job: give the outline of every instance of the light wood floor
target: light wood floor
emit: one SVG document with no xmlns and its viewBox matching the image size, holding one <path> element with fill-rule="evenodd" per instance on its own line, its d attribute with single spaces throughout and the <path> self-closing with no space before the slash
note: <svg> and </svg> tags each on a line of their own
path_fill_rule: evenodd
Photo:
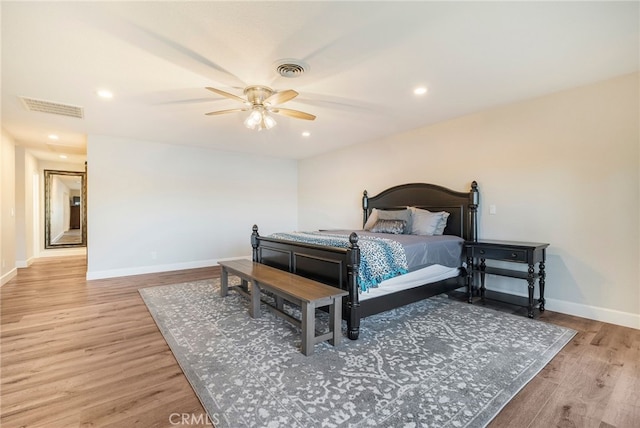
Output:
<svg viewBox="0 0 640 428">
<path fill-rule="evenodd" d="M 144 287 L 218 277 L 219 269 L 209 268 L 96 281 L 85 281 L 86 262 L 84 256 L 39 260 L 1 288 L 1 427 L 211 427 L 211 423 L 148 312 L 137 290 Z M 499 414 L 489 427 L 640 427 L 640 331 L 546 311 L 541 319 L 578 330 L 577 336 Z"/>
</svg>

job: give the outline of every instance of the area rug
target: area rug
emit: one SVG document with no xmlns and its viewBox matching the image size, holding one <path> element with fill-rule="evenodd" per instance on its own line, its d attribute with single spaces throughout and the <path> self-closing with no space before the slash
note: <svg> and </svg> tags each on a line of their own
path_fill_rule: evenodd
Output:
<svg viewBox="0 0 640 428">
<path fill-rule="evenodd" d="M 315 345 L 313 356 L 305 357 L 300 351 L 300 331 L 286 321 L 263 309 L 261 319 L 251 319 L 248 314 L 248 300 L 234 291 L 224 298 L 219 297 L 219 279 L 140 289 L 143 299 L 189 381 L 216 427 L 479 427 L 487 425 L 518 391 L 532 379 L 574 336 L 574 330 L 453 300 L 442 295 L 362 320 L 360 337 L 356 342 L 345 338 L 338 347 L 323 343 Z"/>
</svg>

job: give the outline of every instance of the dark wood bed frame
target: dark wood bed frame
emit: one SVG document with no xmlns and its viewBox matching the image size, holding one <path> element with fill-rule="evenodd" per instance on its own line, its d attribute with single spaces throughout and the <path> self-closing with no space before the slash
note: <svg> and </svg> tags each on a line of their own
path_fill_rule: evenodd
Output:
<svg viewBox="0 0 640 428">
<path fill-rule="evenodd" d="M 258 227 L 254 224 L 251 239 L 253 261 L 281 269 L 337 287 L 347 291 L 349 295 L 343 299 L 343 318 L 347 320 L 348 337 L 354 341 L 358 338 L 361 318 L 389 310 L 439 294 L 469 285 L 465 269 L 461 267 L 459 276 L 379 297 L 367 299 L 360 303 L 357 279 L 360 260 L 360 253 L 357 233 L 351 233 L 349 248 L 336 248 L 263 237 L 258 234 Z M 457 192 L 438 185 L 419 183 L 406 184 L 390 188 L 370 198 L 365 190 L 362 200 L 364 226 L 373 208 L 389 210 L 405 209 L 408 205 L 432 211 L 446 211 L 450 213 L 444 234 L 459 236 L 468 241 L 475 241 L 477 237 L 477 211 L 479 200 L 479 193 L 477 183 L 473 181 L 469 192 Z"/>
</svg>

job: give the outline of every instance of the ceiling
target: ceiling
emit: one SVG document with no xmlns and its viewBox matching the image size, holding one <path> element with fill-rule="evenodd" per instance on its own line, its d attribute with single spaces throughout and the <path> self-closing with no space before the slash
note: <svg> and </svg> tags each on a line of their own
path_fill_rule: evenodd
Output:
<svg viewBox="0 0 640 428">
<path fill-rule="evenodd" d="M 37 151 L 39 158 L 66 153 L 71 160 L 86 153 L 86 142 L 89 135 L 104 135 L 297 159 L 380 138 L 482 110 L 633 72 L 639 70 L 639 2 L 148 2 L 2 2 L 2 127 L 20 144 Z M 205 89 L 206 85 L 239 95 L 247 85 L 266 85 L 276 90 L 295 89 L 300 95 L 284 106 L 318 116 L 314 122 L 276 115 L 277 127 L 259 132 L 243 127 L 246 112 L 206 117 L 206 112 L 243 106 Z M 26 110 L 20 96 L 81 107 L 85 115 L 82 119 Z M 309 71 L 296 78 L 283 78 L 274 71 L 278 60 L 297 59 L 309 65 Z M 103 87 L 113 92 L 113 99 L 100 99 L 95 93 Z M 415 96 L 412 89 L 422 84 L 428 88 L 427 95 Z M 46 138 L 51 133 L 60 136 L 56 142 Z"/>
</svg>

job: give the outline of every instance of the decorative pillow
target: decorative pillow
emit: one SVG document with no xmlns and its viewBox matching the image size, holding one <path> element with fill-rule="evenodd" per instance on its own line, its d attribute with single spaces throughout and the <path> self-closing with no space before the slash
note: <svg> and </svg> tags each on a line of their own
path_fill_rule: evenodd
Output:
<svg viewBox="0 0 640 428">
<path fill-rule="evenodd" d="M 388 220 L 400 220 L 405 221 L 406 224 L 404 233 L 409 234 L 411 230 L 411 213 L 409 209 L 395 210 L 381 210 L 373 208 L 363 228 L 365 230 L 370 231 L 379 219 Z"/>
<path fill-rule="evenodd" d="M 402 220 L 389 220 L 379 219 L 371 229 L 370 231 L 376 233 L 403 234 L 405 230 L 406 226 L 406 222 Z"/>
<path fill-rule="evenodd" d="M 412 215 L 412 223 L 411 234 L 422 235 L 442 235 L 447 224 L 447 220 L 450 214 L 446 211 L 442 211 L 434 213 L 428 210 L 412 207 L 408 207 Z"/>
<path fill-rule="evenodd" d="M 408 235 L 411 231 L 411 211 L 408 209 L 403 209 L 399 210 L 377 210 L 377 218 L 384 220 L 399 220 L 404 221 L 406 225 L 404 233 Z"/>
</svg>

